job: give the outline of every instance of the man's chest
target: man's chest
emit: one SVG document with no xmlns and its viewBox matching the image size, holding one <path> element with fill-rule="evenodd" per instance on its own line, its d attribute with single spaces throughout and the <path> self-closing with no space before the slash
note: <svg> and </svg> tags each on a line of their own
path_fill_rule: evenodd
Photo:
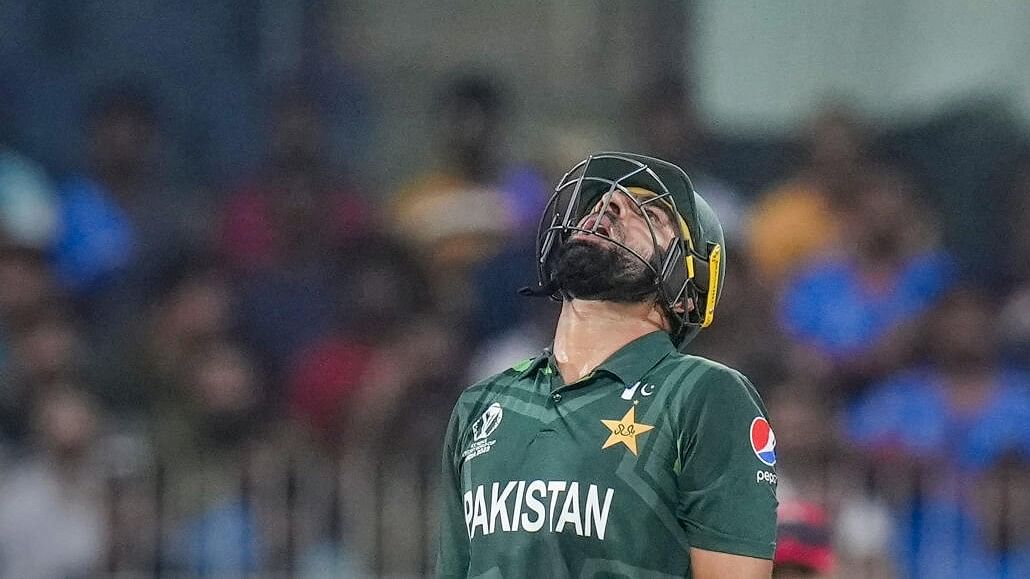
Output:
<svg viewBox="0 0 1030 579">
<path fill-rule="evenodd" d="M 661 503 L 673 504 L 680 431 L 677 418 L 661 385 L 643 380 L 628 387 L 614 381 L 581 388 L 512 389 L 483 399 L 481 408 L 464 433 L 455 459 L 458 463 L 466 517 L 471 538 L 503 531 L 571 533 L 604 540 L 609 519 L 632 518 L 635 512 L 643 516 Z"/>
</svg>

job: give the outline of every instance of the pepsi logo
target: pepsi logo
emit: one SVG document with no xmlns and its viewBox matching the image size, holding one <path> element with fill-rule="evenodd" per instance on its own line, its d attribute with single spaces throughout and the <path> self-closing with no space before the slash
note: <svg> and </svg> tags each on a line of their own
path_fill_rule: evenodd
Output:
<svg viewBox="0 0 1030 579">
<path fill-rule="evenodd" d="M 761 462 L 769 466 L 774 466 L 776 462 L 776 452 L 775 454 L 776 441 L 775 436 L 768 422 L 765 418 L 758 416 L 752 422 L 750 428 L 750 439 L 753 451 Z"/>
</svg>

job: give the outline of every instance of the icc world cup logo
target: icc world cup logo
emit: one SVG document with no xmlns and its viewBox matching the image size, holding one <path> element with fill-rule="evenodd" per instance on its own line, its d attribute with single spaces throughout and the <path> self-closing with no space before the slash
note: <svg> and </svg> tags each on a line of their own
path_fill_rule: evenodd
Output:
<svg viewBox="0 0 1030 579">
<path fill-rule="evenodd" d="M 500 423 L 503 415 L 503 411 L 499 403 L 493 403 L 473 425 L 474 440 L 483 440 L 496 430 Z"/>
</svg>

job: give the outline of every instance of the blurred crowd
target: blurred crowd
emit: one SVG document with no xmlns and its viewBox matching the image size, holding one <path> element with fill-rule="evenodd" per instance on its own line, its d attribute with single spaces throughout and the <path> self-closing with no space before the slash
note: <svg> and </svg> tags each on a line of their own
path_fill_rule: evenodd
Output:
<svg viewBox="0 0 1030 579">
<path fill-rule="evenodd" d="M 80 171 L 65 174 L 43 167 L 22 151 L 0 148 L 0 576 L 27 578 L 123 576 L 418 576 L 432 568 L 433 496 L 441 435 L 453 402 L 466 385 L 540 351 L 550 340 L 558 304 L 515 296 L 518 287 L 533 283 L 536 220 L 565 161 L 602 149 L 631 149 L 680 163 L 723 218 L 728 240 L 728 283 L 714 325 L 687 348 L 749 373 L 768 405 L 779 448 L 782 577 L 1030 577 L 1030 233 L 1030 147 L 991 167 L 983 191 L 967 190 L 970 224 L 995 223 L 951 236 L 947 224 L 968 222 L 936 193 L 932 165 L 900 152 L 908 135 L 893 134 L 837 101 L 813 110 L 803 129 L 758 163 L 746 145 L 721 136 L 693 109 L 688 89 L 673 78 L 654 82 L 628 105 L 629 139 L 596 142 L 543 159 L 518 159 L 505 152 L 516 98 L 491 76 L 460 75 L 442 82 L 431 119 L 436 127 L 436 161 L 394 191 L 368 191 L 362 171 L 329 159 L 325 101 L 303 84 L 284 85 L 268 101 L 261 162 L 248 172 L 197 181 L 168 163 L 167 130 L 158 95 L 138 85 L 115 85 L 95 94 L 80 121 L 86 131 Z M 994 223 L 976 211 L 998 213 Z"/>
</svg>

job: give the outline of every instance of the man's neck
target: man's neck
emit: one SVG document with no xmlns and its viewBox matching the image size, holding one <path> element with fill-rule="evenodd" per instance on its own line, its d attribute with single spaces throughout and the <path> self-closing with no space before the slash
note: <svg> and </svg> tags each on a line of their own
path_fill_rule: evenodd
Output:
<svg viewBox="0 0 1030 579">
<path fill-rule="evenodd" d="M 570 384 L 584 377 L 624 346 L 636 339 L 657 330 L 666 330 L 666 323 L 662 314 L 653 303 L 634 303 L 628 304 L 600 301 L 573 300 L 564 301 L 557 325 L 554 342 L 554 357 L 560 373 L 565 384 Z"/>
</svg>

